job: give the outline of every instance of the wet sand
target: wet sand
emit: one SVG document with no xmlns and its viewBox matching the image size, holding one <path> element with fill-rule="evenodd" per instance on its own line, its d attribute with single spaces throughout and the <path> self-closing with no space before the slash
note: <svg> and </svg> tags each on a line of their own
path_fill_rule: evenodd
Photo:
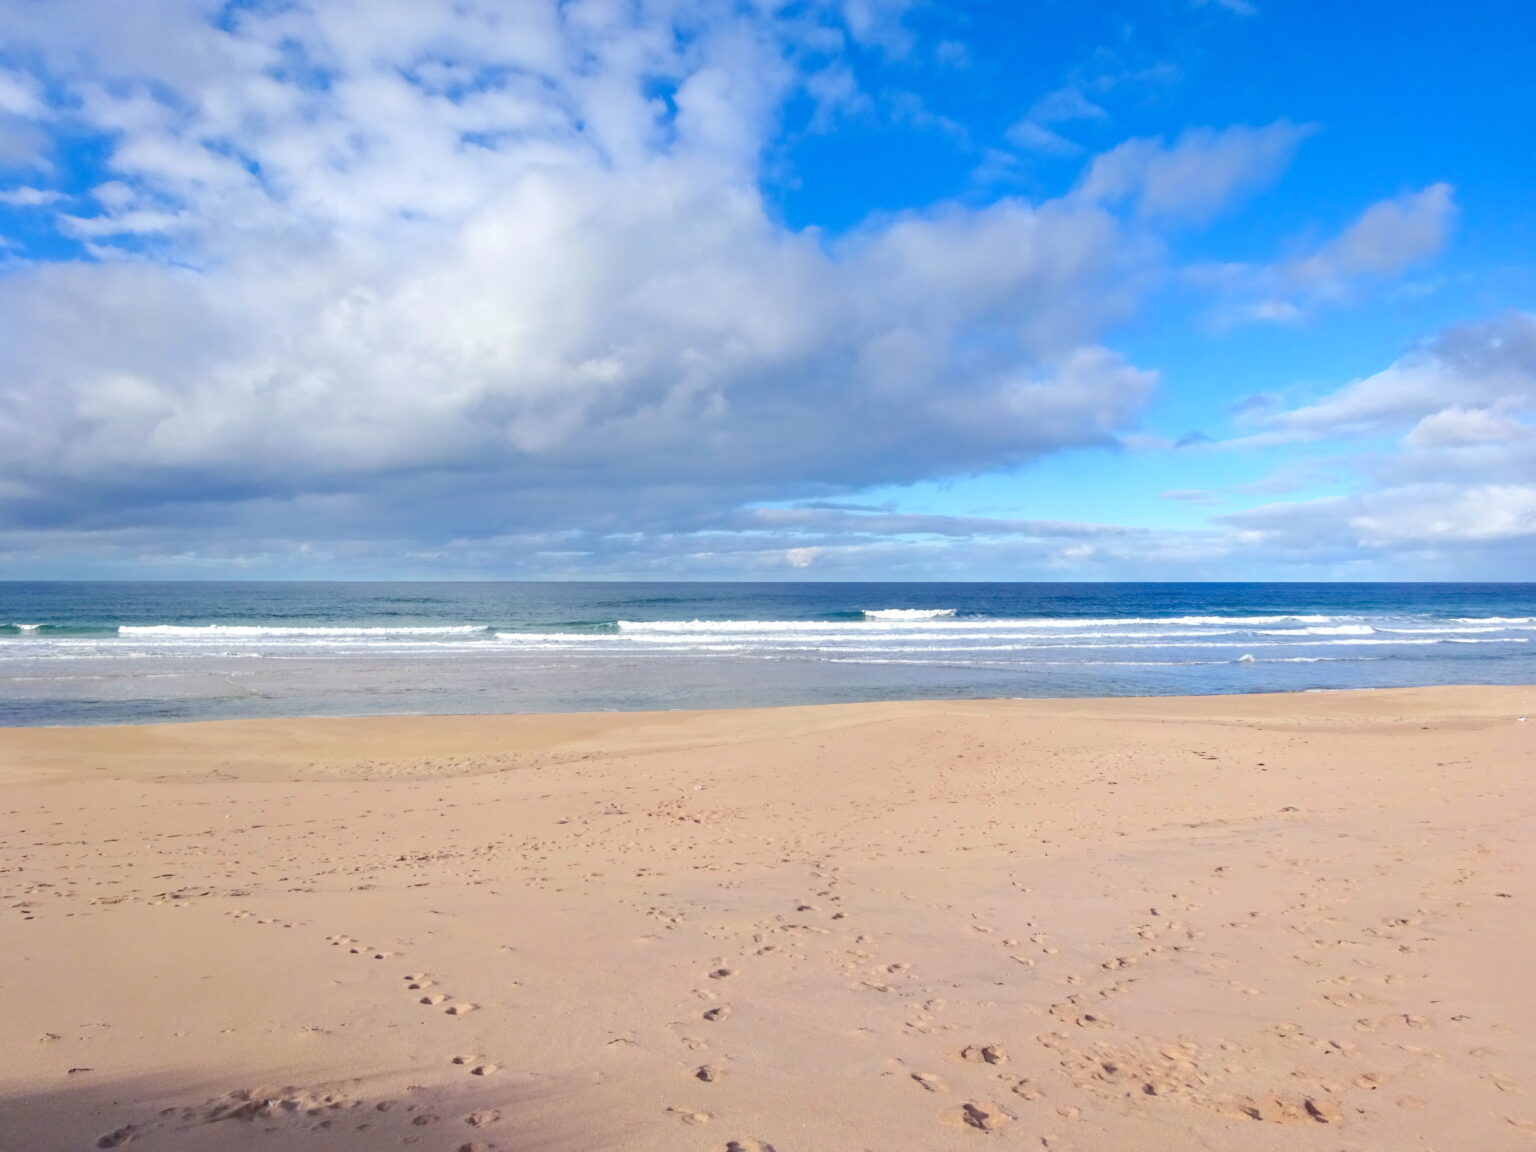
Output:
<svg viewBox="0 0 1536 1152">
<path fill-rule="evenodd" d="M 565 1150 L 846 1152 L 859 1149 L 1262 1150 L 1536 1149 L 1536 885 L 1536 688 L 1446 688 L 1245 697 L 874 704 L 697 713 L 246 721 L 136 727 L 0 730 L 0 1149 Z"/>
</svg>

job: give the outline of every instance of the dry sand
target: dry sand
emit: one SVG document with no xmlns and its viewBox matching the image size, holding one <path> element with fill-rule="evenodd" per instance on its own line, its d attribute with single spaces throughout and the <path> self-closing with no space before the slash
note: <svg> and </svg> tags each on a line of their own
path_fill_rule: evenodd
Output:
<svg viewBox="0 0 1536 1152">
<path fill-rule="evenodd" d="M 1285 1150 L 1536 1149 L 1535 689 L 1458 688 L 1208 699 L 882 704 L 687 714 L 263 721 L 123 728 L 0 730 L 0 1141 L 6 1152 L 89 1149 L 562 1150 L 853 1152 L 864 1149 Z"/>
</svg>

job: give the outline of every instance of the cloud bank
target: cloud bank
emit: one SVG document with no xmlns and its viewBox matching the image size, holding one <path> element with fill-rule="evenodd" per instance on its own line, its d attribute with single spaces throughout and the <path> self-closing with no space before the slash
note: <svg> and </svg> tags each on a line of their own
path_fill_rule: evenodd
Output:
<svg viewBox="0 0 1536 1152">
<path fill-rule="evenodd" d="M 1082 177 L 1059 194 L 934 204 L 875 217 L 838 234 L 788 226 L 766 189 L 789 141 L 894 98 L 876 77 L 929 51 L 906 27 L 904 0 L 743 4 L 718 0 L 299 0 L 295 2 L 0 0 L 0 204 L 47 222 L 48 245 L 12 241 L 0 280 L 0 558 L 25 571 L 76 563 L 160 574 L 255 570 L 657 575 L 1002 573 L 1020 565 L 1202 564 L 1248 540 L 1284 552 L 1308 506 L 1235 514 L 1208 532 L 1173 533 L 983 517 L 933 517 L 760 506 L 1013 468 L 1068 449 L 1130 445 L 1159 376 L 1114 349 L 1111 334 L 1168 275 L 1168 236 L 1207 223 L 1280 175 L 1312 128 L 1286 122 L 1191 129 L 1173 138 L 1133 138 L 1083 162 Z M 1499 366 L 1456 354 L 1454 333 L 1432 352 L 1307 407 L 1271 414 L 1253 436 L 1300 442 L 1322 427 L 1402 427 L 1406 454 L 1395 464 L 1524 444 L 1526 400 Z M 1264 267 L 1227 266 L 1224 292 L 1255 305 L 1309 309 L 1438 251 L 1455 208 L 1450 188 L 1439 184 L 1371 207 L 1333 239 Z M 1109 115 L 1083 95 L 1058 90 L 1020 122 L 1043 127 Z M 1367 542 L 1403 539 L 1385 496 L 1367 510 Z"/>
</svg>

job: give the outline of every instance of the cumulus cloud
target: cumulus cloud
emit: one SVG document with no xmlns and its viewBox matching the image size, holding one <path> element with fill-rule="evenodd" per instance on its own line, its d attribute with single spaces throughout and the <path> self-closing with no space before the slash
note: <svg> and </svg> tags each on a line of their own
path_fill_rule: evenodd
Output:
<svg viewBox="0 0 1536 1152">
<path fill-rule="evenodd" d="M 0 510 L 21 526 L 197 525 L 197 509 L 216 508 L 251 531 L 279 516 L 293 533 L 466 533 L 602 526 L 622 507 L 640 524 L 752 500 L 1011 466 L 1066 447 L 1109 443 L 1134 420 L 1155 379 L 1100 344 L 1105 328 L 1132 306 L 1148 244 L 1102 206 L 1078 196 L 898 213 L 836 239 L 779 224 L 759 188 L 764 155 L 792 97 L 833 66 L 848 40 L 900 54 L 902 3 L 815 4 L 784 12 L 709 3 L 363 3 L 358 0 L 230 8 L 161 0 L 130 21 L 114 4 L 9 0 L 8 16 L 78 120 L 109 143 L 99 186 L 55 216 L 58 230 L 85 243 L 95 260 L 32 265 L 0 280 L 0 308 L 16 335 L 0 353 Z"/>
<path fill-rule="evenodd" d="M 1219 522 L 1241 533 L 1250 545 L 1293 555 L 1345 554 L 1351 549 L 1440 561 L 1464 571 L 1527 579 L 1536 549 L 1536 316 L 1516 311 L 1486 322 L 1453 326 L 1380 371 L 1307 404 L 1279 411 L 1268 405 L 1252 415 L 1263 431 L 1225 445 L 1392 440 L 1389 445 L 1333 460 L 1332 472 L 1347 463 L 1354 474 L 1353 489 L 1344 495 L 1268 505 L 1220 517 Z M 1282 471 L 1298 475 L 1323 463 L 1300 461 Z M 1282 482 L 1266 490 L 1284 491 Z M 1248 490 L 1266 491 L 1261 482 Z"/>
<path fill-rule="evenodd" d="M 1164 270 L 1160 230 L 1206 220 L 1279 175 L 1308 129 L 1283 122 L 1129 141 L 1089 162 L 1081 182 L 1059 196 L 939 204 L 875 217 L 838 235 L 788 227 L 762 189 L 793 117 L 812 129 L 862 105 L 861 67 L 922 53 L 906 24 L 907 0 L 819 0 L 790 6 L 695 0 L 306 0 L 278 5 L 186 0 L 0 0 L 10 57 L 29 66 L 0 70 L 0 163 L 31 165 L 0 198 L 79 246 L 79 259 L 9 264 L 0 280 L 0 553 L 15 570 L 94 557 L 98 571 L 376 573 L 383 562 L 418 574 L 1012 574 L 1022 565 L 1114 575 L 1190 571 L 1230 553 L 1243 527 L 1187 534 L 1034 519 L 919 516 L 826 503 L 861 488 L 1017 467 L 1062 449 L 1128 443 L 1158 377 L 1110 348 L 1108 335 Z M 1297 259 L 1295 281 L 1383 274 L 1431 246 L 1450 193 L 1432 190 L 1367 214 L 1335 240 Z M 1414 453 L 1515 452 L 1524 412 L 1493 384 L 1386 419 Z M 1100 122 L 1107 77 L 1046 96 L 1025 119 L 1036 126 Z M 1259 434 L 1302 439 L 1348 420 L 1274 405 Z M 51 188 L 48 160 L 62 138 L 90 140 L 98 168 Z M 1394 366 L 1398 391 L 1456 357 L 1453 335 L 1425 363 Z M 1343 392 L 1310 407 L 1370 405 Z M 751 507 L 822 498 L 822 507 Z"/>
<path fill-rule="evenodd" d="M 1453 326 L 1425 345 L 1411 351 L 1386 368 L 1306 405 L 1261 415 L 1258 422 L 1278 438 L 1310 438 L 1391 434 L 1419 429 L 1419 446 L 1466 439 L 1508 439 L 1516 416 L 1536 410 L 1536 313 L 1512 312 L 1491 321 Z M 1500 435 L 1482 435 L 1500 429 Z"/>
</svg>

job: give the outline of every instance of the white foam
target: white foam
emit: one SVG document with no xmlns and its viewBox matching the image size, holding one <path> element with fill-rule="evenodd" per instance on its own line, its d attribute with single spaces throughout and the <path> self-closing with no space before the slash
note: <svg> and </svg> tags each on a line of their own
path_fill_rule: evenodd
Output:
<svg viewBox="0 0 1536 1152">
<path fill-rule="evenodd" d="M 1368 635 L 1376 633 L 1376 629 L 1367 625 L 1339 625 L 1337 626 L 1309 627 L 1289 629 L 1260 630 L 1260 634 L 1278 636 L 1313 635 Z"/>
<path fill-rule="evenodd" d="M 24 632 L 36 632 L 43 626 L 39 623 L 18 623 L 13 626 Z"/>
<path fill-rule="evenodd" d="M 1325 624 L 1338 618 L 1327 616 L 1289 615 L 1243 617 L 1217 616 L 1086 618 L 953 618 L 950 610 L 879 610 L 891 612 L 919 612 L 924 614 L 869 618 L 859 622 L 760 620 L 617 621 L 617 628 L 624 633 L 765 632 L 813 632 L 862 634 L 881 628 L 902 628 L 932 630 L 936 632 L 981 628 L 990 631 L 1029 629 L 1073 630 L 1153 626 L 1157 627 L 1226 625 L 1244 628 L 1288 623 Z"/>
<path fill-rule="evenodd" d="M 1197 616 L 1157 617 L 1084 618 L 1080 619 L 1054 618 L 1020 619 L 1018 623 L 1031 626 L 1068 628 L 1094 626 L 1147 625 L 1235 625 L 1240 627 L 1285 623 L 1324 624 L 1339 618 L 1326 615 L 1288 615 L 1230 616 L 1203 615 Z"/>
<path fill-rule="evenodd" d="M 864 609 L 863 614 L 866 619 L 905 621 L 928 620 L 955 617 L 957 609 Z"/>
<path fill-rule="evenodd" d="M 1503 617 L 1494 616 L 1490 617 L 1470 618 L 1455 618 L 1454 622 L 1472 624 L 1500 624 L 1527 625 L 1536 623 L 1536 617 Z"/>
<path fill-rule="evenodd" d="M 415 635 L 460 635 L 486 632 L 485 626 L 472 625 L 393 627 L 269 626 L 211 625 L 189 626 L 165 625 L 125 625 L 118 628 L 119 636 L 174 638 L 366 638 Z"/>
</svg>

